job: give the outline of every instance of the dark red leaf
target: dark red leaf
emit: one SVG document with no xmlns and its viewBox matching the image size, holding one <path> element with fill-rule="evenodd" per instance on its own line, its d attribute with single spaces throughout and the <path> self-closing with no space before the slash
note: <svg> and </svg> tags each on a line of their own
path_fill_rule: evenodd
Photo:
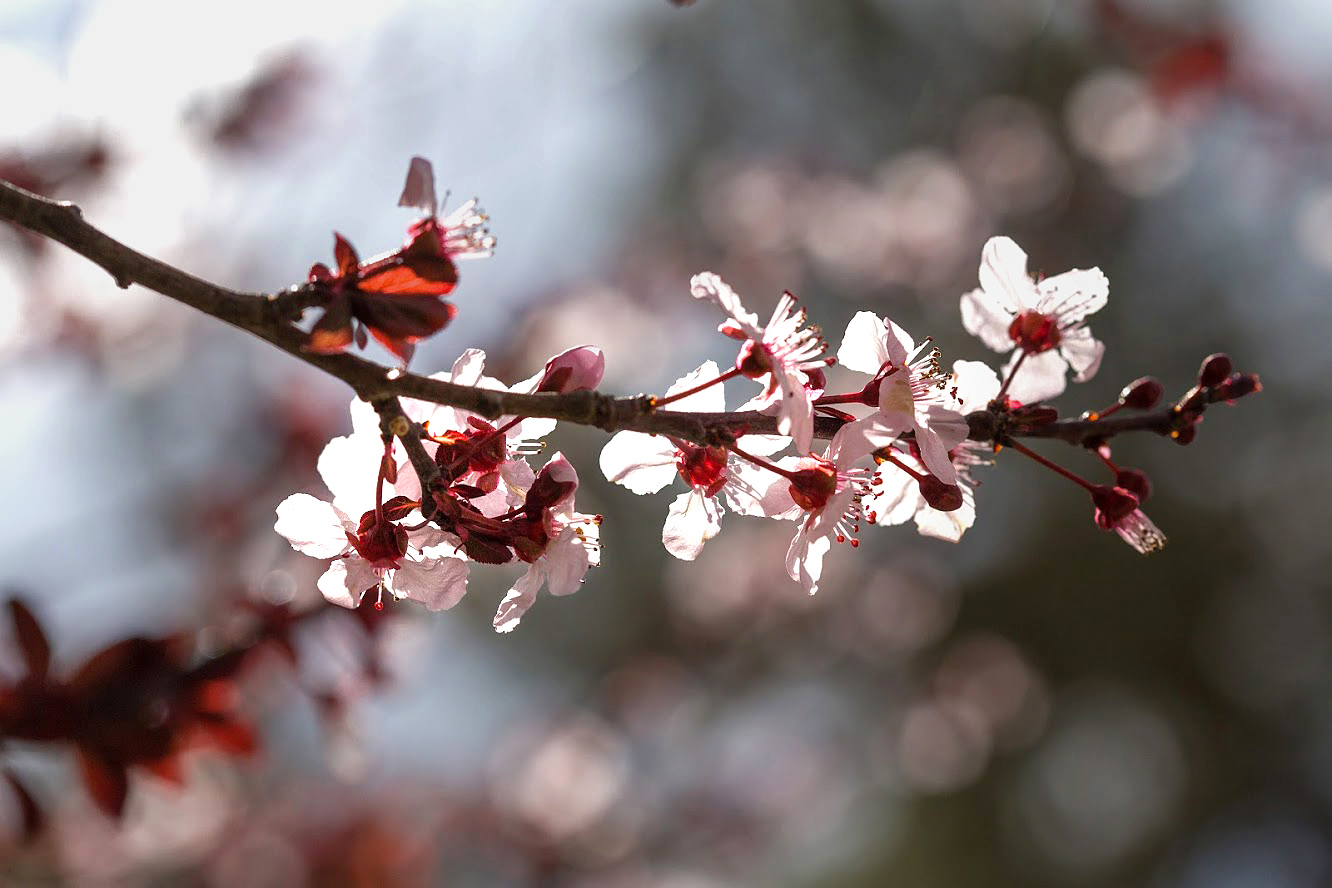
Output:
<svg viewBox="0 0 1332 888">
<path fill-rule="evenodd" d="M 324 314 L 311 330 L 305 347 L 306 351 L 317 354 L 336 354 L 346 349 L 353 341 L 351 305 L 346 295 L 340 294 L 333 297 L 325 308 Z"/>
<path fill-rule="evenodd" d="M 122 764 L 108 762 L 84 749 L 79 749 L 78 759 L 85 783 L 91 796 L 98 806 L 107 814 L 118 819 L 123 812 L 128 792 L 128 780 L 125 768 Z"/>
<path fill-rule="evenodd" d="M 355 278 L 359 267 L 359 259 L 353 246 L 340 234 L 335 232 L 334 254 L 338 270 L 339 276 L 350 280 Z"/>
<path fill-rule="evenodd" d="M 111 645 L 91 657 L 68 682 L 69 689 L 77 694 L 85 695 L 99 691 L 112 683 L 121 684 L 133 681 L 136 674 L 148 670 L 157 670 L 169 665 L 165 642 L 141 638 L 129 638 Z"/>
<path fill-rule="evenodd" d="M 142 763 L 149 772 L 168 783 L 178 787 L 183 786 L 185 782 L 184 775 L 179 755 L 170 754 L 154 761 Z"/>
<path fill-rule="evenodd" d="M 49 669 L 51 652 L 49 643 L 37 619 L 22 601 L 10 598 L 9 606 L 16 638 L 26 664 L 29 677 L 40 681 L 45 679 Z"/>
<path fill-rule="evenodd" d="M 434 296 L 422 295 L 377 295 L 359 294 L 353 298 L 352 311 L 355 317 L 364 323 L 377 338 L 385 337 L 413 342 L 436 333 L 450 322 L 456 313 L 456 307 Z"/>
<path fill-rule="evenodd" d="M 256 734 L 250 726 L 238 719 L 205 719 L 199 723 L 215 744 L 225 752 L 238 756 L 250 756 L 257 752 L 259 746 Z"/>
<path fill-rule="evenodd" d="M 363 268 L 358 288 L 365 292 L 406 295 L 447 295 L 455 288 L 458 278 L 455 264 L 445 257 L 433 256 L 423 256 L 412 258 L 396 258 Z"/>
</svg>

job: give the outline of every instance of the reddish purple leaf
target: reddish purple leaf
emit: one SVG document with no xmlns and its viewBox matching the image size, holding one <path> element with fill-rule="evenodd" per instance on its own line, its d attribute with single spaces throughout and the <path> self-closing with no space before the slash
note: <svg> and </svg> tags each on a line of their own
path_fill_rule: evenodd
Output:
<svg viewBox="0 0 1332 888">
<path fill-rule="evenodd" d="M 16 639 L 22 653 L 30 678 L 44 682 L 49 669 L 51 653 L 50 646 L 45 634 L 36 618 L 23 602 L 17 599 L 10 599 L 9 606 Z"/>
</svg>

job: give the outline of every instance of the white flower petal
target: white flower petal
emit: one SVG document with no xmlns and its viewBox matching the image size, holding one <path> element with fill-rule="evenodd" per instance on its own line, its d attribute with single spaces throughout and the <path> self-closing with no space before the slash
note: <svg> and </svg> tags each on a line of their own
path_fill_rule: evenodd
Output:
<svg viewBox="0 0 1332 888">
<path fill-rule="evenodd" d="M 691 280 L 691 294 L 696 298 L 708 300 L 719 306 L 743 331 L 748 338 L 761 342 L 764 328 L 759 327 L 757 315 L 747 312 L 733 289 L 712 272 L 704 272 L 694 276 Z"/>
<path fill-rule="evenodd" d="M 1038 284 L 1042 308 L 1045 313 L 1054 315 L 1061 327 L 1075 323 L 1098 311 L 1107 304 L 1109 286 L 1107 278 L 1099 268 L 1070 270 L 1044 279 Z"/>
<path fill-rule="evenodd" d="M 782 393 L 782 399 L 778 414 L 778 431 L 792 439 L 798 451 L 802 453 L 809 453 L 812 442 L 814 425 L 812 402 L 804 385 L 803 373 L 783 367 L 774 373 Z"/>
<path fill-rule="evenodd" d="M 299 493 L 287 497 L 276 509 L 277 520 L 274 526 L 275 531 L 286 538 L 295 550 L 311 557 L 320 558 L 333 558 L 342 554 L 350 546 L 346 536 L 347 524 L 345 517 L 332 505 L 307 494 Z"/>
<path fill-rule="evenodd" d="M 1085 327 L 1069 331 L 1060 343 L 1059 351 L 1068 362 L 1074 373 L 1074 382 L 1084 382 L 1091 378 L 1098 370 L 1104 354 L 1104 344 L 1094 338 Z"/>
<path fill-rule="evenodd" d="M 566 527 L 559 538 L 551 543 L 542 558 L 545 563 L 546 583 L 550 594 L 557 596 L 570 595 L 578 590 L 590 566 L 589 551 L 575 532 L 574 527 Z"/>
<path fill-rule="evenodd" d="M 753 455 L 766 456 L 774 454 L 790 446 L 791 442 L 789 437 L 778 435 L 745 435 L 737 439 L 736 443 L 740 448 Z"/>
<path fill-rule="evenodd" d="M 983 362 L 958 360 L 953 365 L 954 382 L 957 398 L 962 408 L 968 412 L 983 409 L 997 396 L 1001 384 L 998 376 L 993 369 Z"/>
<path fill-rule="evenodd" d="M 362 514 L 374 507 L 374 485 L 383 448 L 376 432 L 375 436 L 357 435 L 338 437 L 330 440 L 321 453 L 316 466 L 321 477 L 333 496 L 333 504 L 354 520 L 358 520 Z"/>
<path fill-rule="evenodd" d="M 984 246 L 979 274 L 979 281 L 985 297 L 1011 316 L 1036 307 L 1039 299 L 1038 292 L 1027 271 L 1027 255 L 1010 237 L 992 237 Z"/>
<path fill-rule="evenodd" d="M 725 410 L 725 395 L 723 385 L 714 385 L 662 407 L 661 409 L 694 412 L 720 412 Z M 695 387 L 704 382 L 715 379 L 721 374 L 716 362 L 709 360 L 670 386 L 664 395 L 669 396 Z"/>
<path fill-rule="evenodd" d="M 975 518 L 974 494 L 966 484 L 960 485 L 963 497 L 963 505 L 957 509 L 949 512 L 940 512 L 923 503 L 915 518 L 918 530 L 922 535 L 957 543 L 965 531 L 973 525 Z"/>
<path fill-rule="evenodd" d="M 329 602 L 347 608 L 354 608 L 358 606 L 365 591 L 377 585 L 379 579 L 366 562 L 358 557 L 334 560 L 317 583 L 318 588 Z"/>
<path fill-rule="evenodd" d="M 837 354 L 838 362 L 849 369 L 872 375 L 876 374 L 890 358 L 885 344 L 887 333 L 883 321 L 872 312 L 862 311 L 855 314 L 848 325 Z"/>
<path fill-rule="evenodd" d="M 810 537 L 803 528 L 794 537 L 788 549 L 786 560 L 786 567 L 789 576 L 801 584 L 808 594 L 812 595 L 817 592 L 824 556 L 832 545 L 830 539 L 824 535 Z"/>
<path fill-rule="evenodd" d="M 1015 315 L 1008 311 L 1004 301 L 991 297 L 986 290 L 976 289 L 962 295 L 961 300 L 961 313 L 963 325 L 967 332 L 981 340 L 986 346 L 995 351 L 1003 352 L 1011 349 L 1015 344 L 1008 330 Z"/>
<path fill-rule="evenodd" d="M 500 604 L 493 621 L 496 632 L 505 633 L 512 631 L 519 623 L 522 617 L 535 601 L 543 580 L 541 569 L 534 563 L 514 584 Z"/>
<path fill-rule="evenodd" d="M 720 532 L 722 509 L 715 499 L 708 497 L 700 490 L 692 489 L 679 495 L 670 506 L 663 530 L 663 543 L 668 552 L 680 560 L 693 561 L 700 554 L 706 542 L 716 536 Z"/>
<path fill-rule="evenodd" d="M 481 381 L 485 360 L 485 352 L 478 349 L 466 349 L 455 362 L 449 375 L 450 381 L 460 385 L 476 386 Z"/>
<path fill-rule="evenodd" d="M 600 466 L 607 480 L 619 484 L 640 495 L 658 492 L 678 474 L 675 446 L 664 437 L 628 431 L 622 431 L 613 436 L 602 449 L 599 460 Z"/>
<path fill-rule="evenodd" d="M 1056 351 L 1052 351 L 1027 356 L 1006 394 L 1024 404 L 1031 404 L 1053 398 L 1063 392 L 1066 386 L 1067 361 Z M 1008 375 L 1021 352 L 1015 352 L 1003 371 L 1004 377 Z"/>
<path fill-rule="evenodd" d="M 437 611 L 449 609 L 459 602 L 467 591 L 468 565 L 464 560 L 454 557 L 426 557 L 419 561 L 404 559 L 393 575 L 390 590 L 396 595 L 422 603 L 428 610 Z"/>
<path fill-rule="evenodd" d="M 912 519 L 924 504 L 924 500 L 920 493 L 918 482 L 910 475 L 892 463 L 884 463 L 876 472 L 878 483 L 871 485 L 872 494 L 867 503 L 867 511 L 875 513 L 875 524 L 890 526 L 902 524 Z"/>
</svg>

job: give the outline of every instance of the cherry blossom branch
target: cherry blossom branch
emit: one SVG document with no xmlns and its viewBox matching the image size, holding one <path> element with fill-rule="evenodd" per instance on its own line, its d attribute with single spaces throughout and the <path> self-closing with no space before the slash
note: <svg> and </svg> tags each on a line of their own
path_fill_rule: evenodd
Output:
<svg viewBox="0 0 1332 888">
<path fill-rule="evenodd" d="M 50 200 L 0 179 L 0 218 L 60 243 L 107 271 L 120 288 L 139 284 L 243 330 L 346 383 L 361 398 L 375 405 L 387 427 L 395 415 L 404 418 L 398 398 L 405 397 L 467 410 L 491 419 L 506 415 L 549 418 L 613 431 L 626 430 L 666 435 L 704 445 L 723 445 L 741 434 L 776 434 L 778 418 L 753 412 L 713 413 L 655 410 L 650 396 L 620 397 L 589 391 L 526 394 L 466 386 L 385 367 L 349 353 L 319 354 L 306 350 L 307 335 L 294 326 L 304 309 L 317 303 L 317 296 L 310 287 L 298 286 L 276 293 L 247 293 L 225 288 L 134 250 L 87 222 L 73 203 Z M 1020 415 L 980 410 L 968 415 L 969 438 L 983 442 L 1023 437 L 1052 438 L 1084 446 L 1127 432 L 1151 431 L 1165 436 L 1189 424 L 1173 406 L 1145 412 L 1097 420 L 1072 419 L 1038 423 L 1024 421 Z M 814 416 L 814 437 L 830 439 L 846 421 L 840 417 Z M 408 445 L 408 452 L 422 477 L 430 476 L 426 451 Z M 420 438 L 405 431 L 399 435 L 406 443 Z"/>
</svg>

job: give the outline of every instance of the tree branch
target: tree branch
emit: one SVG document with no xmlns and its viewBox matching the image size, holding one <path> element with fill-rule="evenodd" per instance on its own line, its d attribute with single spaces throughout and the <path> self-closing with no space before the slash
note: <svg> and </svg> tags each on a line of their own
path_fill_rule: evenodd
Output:
<svg viewBox="0 0 1332 888">
<path fill-rule="evenodd" d="M 593 392 L 523 394 L 461 385 L 384 367 L 349 353 L 317 354 L 305 350 L 306 334 L 295 326 L 305 308 L 317 304 L 318 296 L 308 287 L 298 286 L 273 294 L 239 292 L 208 282 L 128 247 L 87 222 L 75 204 L 51 200 L 0 180 L 0 218 L 60 243 L 107 271 L 118 286 L 141 285 L 250 333 L 349 385 L 360 398 L 375 404 L 382 417 L 401 412 L 400 396 L 468 410 L 493 420 L 503 415 L 542 417 L 598 427 L 608 432 L 627 430 L 666 435 L 703 444 L 721 444 L 743 433 L 777 434 L 777 418 L 757 413 L 696 413 L 654 409 L 648 397 L 619 397 Z M 1063 420 L 1041 424 L 1026 423 L 1006 412 L 983 410 L 969 414 L 970 438 L 983 442 L 1019 437 L 1054 438 L 1085 446 L 1127 431 L 1150 431 L 1165 435 L 1179 427 L 1180 417 L 1172 407 L 1128 415 L 1118 415 L 1097 421 Z M 845 421 L 836 417 L 815 415 L 815 437 L 831 438 Z"/>
</svg>

